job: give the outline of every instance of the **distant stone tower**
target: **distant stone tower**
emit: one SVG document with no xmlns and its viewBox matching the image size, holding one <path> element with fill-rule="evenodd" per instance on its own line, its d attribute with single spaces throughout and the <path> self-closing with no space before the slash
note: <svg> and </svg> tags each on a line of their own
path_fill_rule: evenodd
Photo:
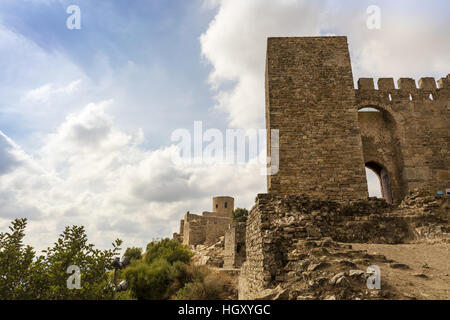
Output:
<svg viewBox="0 0 450 320">
<path fill-rule="evenodd" d="M 213 206 L 212 210 L 213 212 L 227 217 L 231 217 L 231 215 L 234 209 L 234 199 L 233 197 L 225 196 L 218 196 L 213 198 Z"/>
<path fill-rule="evenodd" d="M 179 233 L 174 233 L 173 238 L 187 245 L 209 245 L 215 243 L 220 237 L 224 236 L 229 227 L 232 222 L 231 216 L 234 209 L 234 198 L 227 196 L 219 196 L 213 198 L 212 212 L 204 211 L 201 215 L 193 214 L 188 211 L 180 222 L 180 229 Z"/>
</svg>

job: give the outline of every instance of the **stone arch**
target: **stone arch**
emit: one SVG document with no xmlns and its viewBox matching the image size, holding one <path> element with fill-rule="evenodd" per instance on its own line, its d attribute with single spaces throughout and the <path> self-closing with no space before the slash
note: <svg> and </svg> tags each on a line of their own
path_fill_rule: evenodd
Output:
<svg viewBox="0 0 450 320">
<path fill-rule="evenodd" d="M 395 108 L 392 103 L 387 103 L 380 100 L 374 99 L 361 99 L 356 106 L 357 111 L 358 111 L 364 108 L 373 108 L 378 110 L 381 112 L 386 112 L 388 116 L 392 118 L 395 122 L 397 131 L 399 135 L 403 135 L 403 126 L 405 123 L 405 119 L 401 112 L 397 112 Z"/>
<path fill-rule="evenodd" d="M 400 136 L 398 118 L 396 119 L 389 108 L 384 108 L 375 104 L 359 105 L 358 111 L 364 108 L 370 108 L 375 109 L 379 112 L 358 112 L 358 117 L 362 141 L 364 161 L 367 167 L 375 171 L 379 177 L 382 184 L 384 183 L 385 192 L 383 195 L 387 202 L 397 204 L 404 198 L 403 160 L 400 143 Z"/>
<path fill-rule="evenodd" d="M 377 162 L 373 161 L 365 162 L 365 166 L 373 171 L 378 177 L 380 182 L 381 190 L 382 197 L 389 203 L 392 204 L 393 202 L 393 196 L 392 191 L 390 174 L 388 170 L 382 165 Z"/>
</svg>

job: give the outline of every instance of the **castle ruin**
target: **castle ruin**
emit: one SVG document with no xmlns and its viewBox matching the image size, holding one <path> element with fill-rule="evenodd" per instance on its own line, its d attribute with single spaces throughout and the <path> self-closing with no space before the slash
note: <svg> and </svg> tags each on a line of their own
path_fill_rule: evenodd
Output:
<svg viewBox="0 0 450 320">
<path fill-rule="evenodd" d="M 266 69 L 266 124 L 268 131 L 268 156 L 271 156 L 271 144 L 270 129 L 279 129 L 279 172 L 267 177 L 268 192 L 274 194 L 307 194 L 313 198 L 340 201 L 367 199 L 368 193 L 364 167 L 374 170 L 381 180 L 383 198 L 388 202 L 397 204 L 412 190 L 418 188 L 435 193 L 449 187 L 450 178 L 449 129 L 448 114 L 450 107 L 450 75 L 439 80 L 437 89 L 434 78 L 420 78 L 417 89 L 414 78 L 399 78 L 397 89 L 392 78 L 378 78 L 378 89 L 375 89 L 373 78 L 358 79 L 358 89 L 355 90 L 346 36 L 332 37 L 268 38 Z M 365 108 L 370 108 L 379 112 L 357 112 Z"/>
<path fill-rule="evenodd" d="M 180 222 L 180 229 L 179 233 L 174 233 L 172 238 L 176 239 L 186 245 L 209 245 L 215 243 L 219 237 L 224 236 L 225 232 L 230 227 L 232 213 L 234 209 L 234 198 L 226 196 L 213 197 L 212 206 L 212 212 L 204 211 L 202 215 L 192 214 L 187 212 L 184 217 Z"/>
<path fill-rule="evenodd" d="M 384 292 L 380 293 L 367 290 L 364 276 L 366 268 L 374 263 L 394 263 L 382 255 L 373 255 L 352 248 L 353 243 L 396 244 L 423 241 L 450 241 L 450 217 L 448 206 L 450 180 L 449 161 L 449 143 L 450 75 L 435 82 L 434 78 L 420 78 L 417 87 L 414 79 L 400 78 L 396 89 L 393 78 L 379 78 L 376 89 L 372 78 L 359 79 L 355 90 L 346 37 L 268 38 L 266 69 L 266 116 L 268 157 L 278 163 L 278 173 L 267 176 L 267 193 L 258 195 L 245 223 L 232 223 L 231 214 L 234 208 L 234 199 L 230 197 L 213 197 L 213 211 L 197 215 L 187 213 L 180 224 L 180 232 L 173 237 L 187 245 L 205 244 L 207 263 L 232 272 L 239 268 L 239 299 L 370 299 L 390 296 L 402 297 L 401 293 Z M 371 169 L 378 175 L 383 199 L 369 198 L 365 168 Z M 278 130 L 279 144 L 273 144 L 271 133 L 273 129 Z"/>
<path fill-rule="evenodd" d="M 245 236 L 246 260 L 241 269 L 239 283 L 239 299 L 325 299 L 329 297 L 341 299 L 364 299 L 372 295 L 364 288 L 361 269 L 366 267 L 373 261 L 385 259 L 379 256 L 372 256 L 338 243 L 376 243 L 387 244 L 404 243 L 413 239 L 428 239 L 448 235 L 448 197 L 442 197 L 450 186 L 449 155 L 449 143 L 450 75 L 438 81 L 438 88 L 433 78 L 420 78 L 417 88 L 414 79 L 400 78 L 396 89 L 392 78 L 379 78 L 375 90 L 373 78 L 358 79 L 358 89 L 354 87 L 347 37 L 333 37 L 268 38 L 266 69 L 266 120 L 269 157 L 279 155 L 279 173 L 267 177 L 268 194 L 258 194 L 248 217 Z M 369 198 L 365 172 L 365 167 L 374 170 L 380 178 L 383 199 Z M 270 134 L 272 129 L 279 129 L 279 145 L 273 146 Z M 227 247 L 236 247 L 232 242 Z"/>
</svg>

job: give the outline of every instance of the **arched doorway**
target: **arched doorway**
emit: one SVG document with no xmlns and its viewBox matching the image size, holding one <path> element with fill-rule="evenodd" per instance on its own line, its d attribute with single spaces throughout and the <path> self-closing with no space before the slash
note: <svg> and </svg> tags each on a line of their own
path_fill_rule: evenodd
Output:
<svg viewBox="0 0 450 320">
<path fill-rule="evenodd" d="M 402 176 L 403 160 L 397 129 L 396 121 L 389 112 L 380 107 L 372 105 L 358 108 L 358 117 L 362 141 L 364 160 L 367 168 L 374 172 L 380 181 L 381 191 L 381 195 L 388 203 L 397 204 L 403 199 L 403 180 Z"/>
<path fill-rule="evenodd" d="M 366 167 L 375 173 L 379 180 L 380 186 L 380 191 L 382 198 L 384 198 L 387 203 L 393 204 L 393 199 L 392 192 L 391 183 L 388 171 L 381 165 L 375 162 L 367 162 L 365 165 Z"/>
</svg>

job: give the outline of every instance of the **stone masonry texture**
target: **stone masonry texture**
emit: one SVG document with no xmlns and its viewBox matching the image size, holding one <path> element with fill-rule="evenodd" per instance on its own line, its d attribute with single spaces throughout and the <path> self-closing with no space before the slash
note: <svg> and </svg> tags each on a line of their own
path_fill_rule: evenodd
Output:
<svg viewBox="0 0 450 320">
<path fill-rule="evenodd" d="M 268 155 L 271 156 L 271 148 L 270 129 L 279 129 L 279 172 L 274 175 L 268 175 L 268 193 L 294 194 L 305 193 L 317 198 L 345 201 L 351 199 L 364 199 L 368 197 L 362 148 L 362 144 L 355 99 L 355 93 L 349 53 L 346 37 L 309 37 L 305 38 L 268 38 L 266 73 L 266 123 L 268 131 Z"/>
<path fill-rule="evenodd" d="M 381 199 L 373 198 L 366 200 L 357 200 L 345 203 L 313 199 L 305 195 L 290 195 L 258 194 L 256 202 L 249 214 L 246 230 L 246 260 L 241 270 L 240 276 L 239 295 L 241 299 L 254 299 L 258 293 L 268 288 L 272 288 L 285 281 L 286 271 L 286 266 L 291 259 L 290 255 L 292 251 L 299 248 L 299 243 L 306 244 L 310 241 L 322 240 L 326 238 L 345 243 L 377 243 L 396 244 L 419 239 L 430 239 L 439 237 L 450 232 L 443 219 L 440 208 L 447 199 L 427 194 L 417 194 L 413 193 L 403 201 L 400 206 L 393 206 Z"/>
<path fill-rule="evenodd" d="M 246 226 L 246 222 L 238 222 L 232 224 L 225 234 L 224 243 L 224 268 L 229 269 L 240 268 L 242 264 L 246 257 L 245 245 L 246 237 L 245 239 Z"/>
<path fill-rule="evenodd" d="M 388 202 L 398 204 L 408 192 L 417 188 L 435 193 L 439 190 L 443 191 L 450 186 L 450 161 L 449 140 L 450 124 L 448 117 L 450 106 L 450 75 L 439 80 L 437 87 L 434 78 L 426 77 L 418 80 L 418 87 L 414 79 L 400 78 L 396 89 L 393 78 L 379 78 L 377 90 L 371 78 L 358 79 L 358 89 L 354 89 L 348 46 L 346 37 L 268 38 L 266 69 L 266 129 L 279 129 L 279 150 L 272 146 L 270 130 L 268 130 L 268 153 L 279 151 L 279 170 L 277 174 L 268 176 L 268 192 L 276 194 L 307 194 L 315 198 L 343 201 L 366 199 L 368 195 L 364 167 L 372 168 L 382 178 L 383 196 Z M 380 112 L 357 112 L 363 108 L 372 108 Z"/>
<path fill-rule="evenodd" d="M 359 112 L 360 125 L 362 137 L 364 159 L 365 163 L 375 163 L 387 169 L 391 186 L 394 203 L 398 203 L 412 190 L 416 189 L 427 190 L 434 193 L 439 190 L 443 191 L 450 186 L 450 123 L 448 117 L 450 109 L 450 75 L 438 81 L 438 88 L 434 78 L 422 78 L 418 80 L 418 88 L 414 79 L 404 78 L 399 79 L 397 89 L 392 78 L 378 78 L 378 89 L 374 89 L 374 82 L 372 78 L 359 79 L 356 94 L 356 109 L 370 107 L 379 110 L 379 114 L 372 112 Z"/>
</svg>

